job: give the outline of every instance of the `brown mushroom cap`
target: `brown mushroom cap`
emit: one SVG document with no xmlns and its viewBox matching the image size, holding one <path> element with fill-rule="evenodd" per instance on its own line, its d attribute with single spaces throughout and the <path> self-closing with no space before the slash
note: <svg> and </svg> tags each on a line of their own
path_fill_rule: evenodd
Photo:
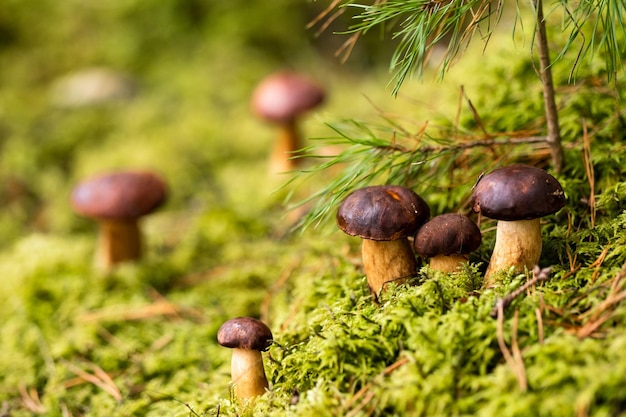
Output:
<svg viewBox="0 0 626 417">
<path fill-rule="evenodd" d="M 545 216 L 554 213 L 564 206 L 565 198 L 563 190 L 559 182 L 552 176 L 543 170 L 535 167 L 521 164 L 517 164 L 497 169 L 484 176 L 475 186 L 471 201 L 472 209 L 487 217 L 505 221 L 528 220 Z"/>
<path fill-rule="evenodd" d="M 417 254 L 423 257 L 431 257 L 439 255 L 455 255 L 468 254 L 476 249 L 480 246 L 482 238 L 480 230 L 477 225 L 466 216 L 455 213 L 448 213 L 434 217 L 420 228 L 415 236 L 414 245 Z"/>
<path fill-rule="evenodd" d="M 395 240 L 415 234 L 416 230 L 430 217 L 430 209 L 426 202 L 412 190 L 403 186 L 387 185 L 371 186 L 356 190 L 346 197 L 339 207 L 336 218 L 340 229 L 350 235 L 372 240 L 383 241 Z"/>
<path fill-rule="evenodd" d="M 218 331 L 217 336 L 218 343 L 222 346 L 230 348 L 234 348 L 250 350 L 265 351 L 271 344 L 273 340 L 273 336 L 271 330 L 264 323 L 257 319 L 249 317 L 236 317 L 225 322 Z"/>
<path fill-rule="evenodd" d="M 320 86 L 308 78 L 295 73 L 284 71 L 269 76 L 262 81 L 256 88 L 253 93 L 251 102 L 253 111 L 260 117 L 271 122 L 280 123 L 286 122 L 295 118 L 299 115 L 317 106 L 322 103 L 325 97 L 325 92 Z"/>
<path fill-rule="evenodd" d="M 72 206 L 77 213 L 87 217 L 103 219 L 131 219 L 140 217 L 153 211 L 161 205 L 165 200 L 167 192 L 167 188 L 162 178 L 152 172 L 132 171 L 118 172 L 99 176 L 83 181 L 74 188 L 71 197 Z"/>
</svg>

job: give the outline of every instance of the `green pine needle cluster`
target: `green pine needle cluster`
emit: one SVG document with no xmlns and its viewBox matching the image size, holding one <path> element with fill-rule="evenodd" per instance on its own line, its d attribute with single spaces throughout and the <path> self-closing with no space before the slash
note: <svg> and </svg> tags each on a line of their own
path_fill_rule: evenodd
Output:
<svg viewBox="0 0 626 417">
<path fill-rule="evenodd" d="M 529 39 L 534 39 L 534 22 L 527 20 L 528 14 L 534 15 L 537 2 L 521 3 L 509 3 L 505 1 L 466 0 L 460 1 L 438 0 L 418 0 L 404 1 L 388 0 L 365 3 L 354 0 L 339 2 L 338 8 L 354 8 L 358 12 L 352 17 L 354 21 L 346 33 L 355 34 L 365 34 L 372 31 L 381 31 L 397 42 L 389 67 L 393 72 L 393 93 L 397 94 L 405 80 L 414 76 L 422 78 L 433 55 L 442 54 L 439 76 L 443 77 L 472 40 L 482 42 L 485 47 L 503 19 L 506 26 L 513 28 L 512 37 L 525 36 Z M 561 1 L 545 4 L 547 17 L 555 33 L 565 34 L 566 38 L 556 56 L 557 61 L 565 58 L 570 64 L 570 75 L 573 80 L 581 65 L 588 65 L 587 59 L 599 55 L 603 55 L 607 78 L 611 79 L 624 68 L 620 58 L 624 52 L 623 38 L 626 33 L 626 7 L 623 2 L 616 0 L 596 0 L 573 3 Z"/>
</svg>

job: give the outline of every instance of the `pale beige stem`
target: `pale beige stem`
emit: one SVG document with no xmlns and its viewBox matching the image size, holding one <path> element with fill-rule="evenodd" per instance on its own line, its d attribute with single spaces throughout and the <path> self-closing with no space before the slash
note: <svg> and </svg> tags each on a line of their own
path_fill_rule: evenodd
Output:
<svg viewBox="0 0 626 417">
<path fill-rule="evenodd" d="M 429 264 L 431 269 L 440 271 L 448 273 L 456 272 L 460 266 L 468 261 L 468 255 L 460 255 L 454 254 L 452 255 L 438 255 L 430 258 Z"/>
<path fill-rule="evenodd" d="M 270 172 L 274 174 L 288 172 L 294 170 L 298 164 L 298 160 L 292 158 L 296 155 L 293 153 L 301 149 L 301 141 L 296 120 L 294 119 L 284 123 L 279 126 L 279 132 L 274 145 L 270 158 Z"/>
<path fill-rule="evenodd" d="M 231 367 L 231 377 L 234 385 L 236 397 L 241 401 L 250 399 L 263 394 L 269 386 L 265 373 L 261 351 L 233 348 Z"/>
<path fill-rule="evenodd" d="M 98 245 L 96 253 L 96 266 L 102 269 L 108 269 L 120 262 L 136 260 L 141 257 L 142 247 L 142 240 L 137 220 L 100 220 L 99 225 L 100 231 Z"/>
<path fill-rule="evenodd" d="M 410 277 L 415 276 L 417 266 L 414 253 L 410 244 L 406 238 L 389 241 L 376 241 L 368 239 L 363 239 L 362 248 L 362 256 L 364 269 L 370 289 L 377 299 L 386 282 L 391 282 L 404 283 Z"/>
<path fill-rule="evenodd" d="M 540 218 L 535 219 L 516 221 L 498 221 L 495 246 L 485 276 L 483 287 L 489 287 L 494 285 L 494 274 L 500 271 L 515 267 L 515 271 L 524 272 L 525 269 L 532 270 L 534 266 L 538 264 L 542 248 L 542 240 L 540 224 Z"/>
</svg>

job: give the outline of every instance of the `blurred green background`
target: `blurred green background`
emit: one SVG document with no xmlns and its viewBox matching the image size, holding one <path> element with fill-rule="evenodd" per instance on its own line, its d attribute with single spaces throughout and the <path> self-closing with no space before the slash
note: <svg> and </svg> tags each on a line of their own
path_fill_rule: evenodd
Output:
<svg viewBox="0 0 626 417">
<path fill-rule="evenodd" d="M 264 76 L 278 69 L 289 68 L 307 73 L 329 88 L 329 100 L 321 112 L 342 111 L 344 118 L 372 109 L 359 92 L 389 98 L 383 87 L 360 88 L 385 64 L 386 48 L 376 42 L 361 41 L 348 63 L 342 65 L 334 53 L 343 40 L 331 34 L 347 22 L 343 18 L 319 37 L 305 27 L 326 5 L 321 3 L 283 0 L 268 2 L 171 0 L 113 1 L 96 2 L 74 1 L 42 1 L 2 1 L 0 20 L 0 158 L 0 199 L 3 207 L 0 223 L 0 245 L 7 246 L 26 231 L 65 232 L 88 227 L 68 211 L 67 197 L 73 184 L 87 175 L 118 168 L 135 167 L 156 168 L 172 181 L 170 210 L 187 209 L 201 202 L 223 204 L 242 188 L 257 189 L 264 177 L 265 157 L 272 145 L 273 128 L 257 120 L 249 111 L 248 100 L 254 85 Z M 93 105 L 71 105 L 66 79 L 98 67 L 126 77 L 129 97 Z M 321 135 L 324 130 L 322 117 L 308 119 L 307 136 Z M 263 191 L 271 192 L 276 183 Z"/>
<path fill-rule="evenodd" d="M 263 77 L 279 69 L 291 69 L 311 75 L 329 90 L 326 105 L 303 120 L 303 133 L 309 137 L 329 135 L 324 121 L 374 113 L 371 101 L 395 103 L 385 86 L 390 49 L 375 38 L 361 41 L 346 64 L 333 55 L 344 40 L 331 34 L 347 26 L 345 15 L 319 36 L 305 27 L 327 4 L 294 0 L 257 1 L 151 0 L 60 1 L 1 0 L 0 5 L 0 251 L 2 346 L 0 354 L 0 407 L 11 415 L 187 415 L 189 410 L 170 399 L 197 400 L 206 409 L 215 409 L 214 398 L 228 398 L 228 372 L 211 377 L 212 369 L 224 367 L 230 354 L 214 344 L 218 325 L 234 315 L 260 315 L 269 287 L 288 269 L 308 262 L 317 269 L 318 258 L 305 259 L 300 238 L 288 237 L 289 217 L 285 217 L 284 192 L 274 192 L 286 179 L 268 176 L 267 161 L 276 129 L 252 116 L 248 102 L 252 90 Z M 166 206 L 145 221 L 146 259 L 138 265 L 126 265 L 104 276 L 91 268 L 97 226 L 71 212 L 68 195 L 79 180 L 98 173 L 131 168 L 152 169 L 164 175 L 171 190 Z M 115 99 L 94 103 L 80 102 L 81 93 L 69 89 L 70 81 L 96 70 L 112 78 L 121 89 Z M 107 370 L 123 391 L 121 404 L 110 393 L 77 377 L 77 368 L 94 373 L 93 364 Z M 306 197 L 306 188 L 297 191 Z"/>
</svg>

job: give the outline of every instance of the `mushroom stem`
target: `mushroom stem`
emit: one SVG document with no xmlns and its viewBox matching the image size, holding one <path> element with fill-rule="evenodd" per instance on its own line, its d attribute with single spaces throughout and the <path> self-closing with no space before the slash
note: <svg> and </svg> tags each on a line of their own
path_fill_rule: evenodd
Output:
<svg viewBox="0 0 626 417">
<path fill-rule="evenodd" d="M 270 169 L 272 173 L 282 173 L 294 170 L 298 164 L 296 159 L 294 159 L 294 153 L 300 149 L 301 145 L 300 136 L 296 120 L 292 119 L 280 124 L 278 136 L 275 142 L 274 147 L 270 156 Z"/>
<path fill-rule="evenodd" d="M 100 220 L 99 225 L 100 231 L 98 245 L 96 253 L 96 266 L 102 269 L 108 269 L 117 263 L 139 259 L 141 255 L 142 240 L 137 220 L 134 219 L 130 220 Z"/>
<path fill-rule="evenodd" d="M 364 268 L 368 283 L 369 288 L 377 299 L 381 291 L 386 283 L 393 281 L 397 283 L 403 283 L 410 277 L 415 276 L 417 267 L 415 256 L 410 243 L 405 237 L 400 239 L 388 241 L 379 241 L 368 239 L 363 239 L 362 248 L 362 256 Z"/>
<path fill-rule="evenodd" d="M 269 386 L 265 373 L 261 351 L 235 348 L 232 353 L 231 370 L 231 376 L 235 389 L 235 395 L 240 401 L 262 395 Z"/>
<path fill-rule="evenodd" d="M 468 256 L 466 255 L 452 254 L 454 255 L 438 255 L 431 258 L 429 264 L 431 269 L 440 271 L 448 273 L 456 272 L 459 267 L 464 263 L 468 262 Z"/>
<path fill-rule="evenodd" d="M 483 287 L 487 288 L 494 285 L 494 275 L 498 272 L 514 266 L 516 271 L 522 272 L 526 269 L 531 270 L 538 262 L 541 254 L 542 246 L 542 240 L 540 224 L 540 218 L 528 220 L 508 221 L 499 220 L 497 224 L 496 240 L 494 249 L 485 276 Z"/>
</svg>

